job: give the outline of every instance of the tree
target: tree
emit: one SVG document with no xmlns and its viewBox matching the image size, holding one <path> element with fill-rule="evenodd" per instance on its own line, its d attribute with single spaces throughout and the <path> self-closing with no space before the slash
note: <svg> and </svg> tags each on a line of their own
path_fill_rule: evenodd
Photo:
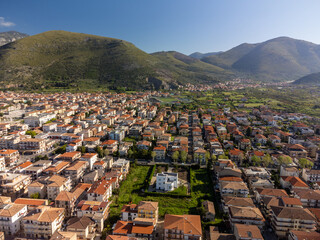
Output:
<svg viewBox="0 0 320 240">
<path fill-rule="evenodd" d="M 268 154 L 266 154 L 263 158 L 262 164 L 264 167 L 268 167 L 272 162 L 271 156 Z"/>
<path fill-rule="evenodd" d="M 313 167 L 314 163 L 305 158 L 301 158 L 300 160 L 299 158 L 299 164 L 301 168 L 309 168 L 311 169 Z"/>
<path fill-rule="evenodd" d="M 255 155 L 251 157 L 251 161 L 254 166 L 260 166 L 261 162 L 261 158 Z"/>
<path fill-rule="evenodd" d="M 187 159 L 188 153 L 187 155 L 186 151 L 181 151 L 180 154 L 180 158 L 183 163 L 185 163 Z"/>
<path fill-rule="evenodd" d="M 104 157 L 104 153 L 101 147 L 99 146 L 97 146 L 95 150 L 98 155 L 99 158 L 103 158 Z"/>
<path fill-rule="evenodd" d="M 128 153 L 128 157 L 131 158 L 133 157 L 134 152 L 130 149 L 129 148 L 127 155 Z"/>
<path fill-rule="evenodd" d="M 154 162 L 154 160 L 156 156 L 156 152 L 154 151 L 151 152 L 152 161 Z"/>
<path fill-rule="evenodd" d="M 195 162 L 199 162 L 199 154 L 198 153 L 194 153 L 194 160 Z"/>
<path fill-rule="evenodd" d="M 83 155 L 86 151 L 86 147 L 84 146 L 79 146 L 77 149 L 77 151 L 80 151 Z"/>
<path fill-rule="evenodd" d="M 171 157 L 174 162 L 178 162 L 177 161 L 179 158 L 179 154 L 180 156 L 179 151 L 175 151 L 172 155 Z"/>
<path fill-rule="evenodd" d="M 205 160 L 207 164 L 208 162 L 211 158 L 211 155 L 209 151 L 206 151 L 205 156 Z"/>
<path fill-rule="evenodd" d="M 252 132 L 252 128 L 250 127 L 248 127 L 246 131 L 246 136 L 249 137 L 251 136 Z"/>
<path fill-rule="evenodd" d="M 67 145 L 64 145 L 62 146 L 57 149 L 56 149 L 55 153 L 58 154 L 62 154 L 66 152 L 66 149 Z"/>
<path fill-rule="evenodd" d="M 161 173 L 162 171 L 160 166 L 158 166 L 157 169 L 157 173 Z"/>
<path fill-rule="evenodd" d="M 30 195 L 31 198 L 36 199 L 40 199 L 40 193 L 38 192 L 35 193 Z"/>
<path fill-rule="evenodd" d="M 291 157 L 287 156 L 285 156 L 281 155 L 278 159 L 278 160 L 281 166 L 282 164 L 287 165 L 288 165 L 292 163 L 292 161 Z"/>
<path fill-rule="evenodd" d="M 218 159 L 229 159 L 229 157 L 224 154 L 223 155 L 219 155 Z"/>
<path fill-rule="evenodd" d="M 28 130 L 28 132 L 27 130 L 25 134 L 27 135 L 31 135 L 32 139 L 33 138 L 38 134 L 36 132 L 32 130 Z"/>
</svg>

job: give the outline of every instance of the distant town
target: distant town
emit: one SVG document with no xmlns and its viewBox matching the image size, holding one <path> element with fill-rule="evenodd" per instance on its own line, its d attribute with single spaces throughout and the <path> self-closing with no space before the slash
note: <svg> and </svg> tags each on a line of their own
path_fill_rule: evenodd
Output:
<svg viewBox="0 0 320 240">
<path fill-rule="evenodd" d="M 319 110 L 317 103 L 297 105 L 295 109 L 286 107 L 286 97 L 275 99 L 271 95 L 262 100 L 245 92 L 236 93 L 231 90 L 267 87 L 248 79 L 238 79 L 229 83 L 220 83 L 213 86 L 188 84 L 174 91 L 114 92 L 48 93 L 0 92 L 0 239 L 105 240 L 206 240 L 271 240 L 275 239 L 304 240 L 320 239 L 320 123 L 314 112 Z M 277 87 L 286 87 L 289 83 L 280 83 Z M 316 91 L 307 95 L 312 99 Z M 303 108 L 304 112 L 297 111 Z"/>
</svg>

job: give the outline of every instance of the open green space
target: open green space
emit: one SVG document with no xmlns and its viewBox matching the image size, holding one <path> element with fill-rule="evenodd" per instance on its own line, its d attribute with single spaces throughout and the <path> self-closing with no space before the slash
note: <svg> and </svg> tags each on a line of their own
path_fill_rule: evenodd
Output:
<svg viewBox="0 0 320 240">
<path fill-rule="evenodd" d="M 127 177 L 127 179 L 122 182 L 120 187 L 113 196 L 113 202 L 110 208 L 110 214 L 106 224 L 108 229 L 119 219 L 122 206 L 131 202 L 136 204 L 143 200 L 150 201 L 154 201 L 159 203 L 159 217 L 163 218 L 165 214 L 199 214 L 199 208 L 201 205 L 202 201 L 207 200 L 214 201 L 214 192 L 210 178 L 206 169 L 190 169 L 191 179 L 191 198 L 177 198 L 165 196 L 149 196 L 143 192 L 145 182 L 152 166 L 136 166 L 131 168 L 130 172 Z M 185 193 L 186 188 L 179 188 L 175 190 L 178 193 Z"/>
</svg>

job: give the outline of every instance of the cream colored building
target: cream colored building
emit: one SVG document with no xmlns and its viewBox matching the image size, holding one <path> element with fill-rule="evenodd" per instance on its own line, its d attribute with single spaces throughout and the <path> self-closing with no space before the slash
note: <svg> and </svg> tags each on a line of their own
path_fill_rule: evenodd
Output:
<svg viewBox="0 0 320 240">
<path fill-rule="evenodd" d="M 61 228 L 64 218 L 64 208 L 54 208 L 47 206 L 39 206 L 38 208 L 30 212 L 23 218 L 22 223 L 24 231 L 25 237 L 30 238 L 35 238 L 37 239 L 42 238 L 49 239 L 55 232 Z"/>
<path fill-rule="evenodd" d="M 21 219 L 27 214 L 27 205 L 10 203 L 1 207 L 0 212 L 0 231 L 4 232 L 7 235 L 13 235 L 18 232 L 21 228 L 20 223 Z"/>
</svg>

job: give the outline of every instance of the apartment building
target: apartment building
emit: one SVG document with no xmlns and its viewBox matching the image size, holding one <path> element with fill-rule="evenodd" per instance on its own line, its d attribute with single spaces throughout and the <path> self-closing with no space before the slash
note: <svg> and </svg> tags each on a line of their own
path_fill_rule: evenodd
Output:
<svg viewBox="0 0 320 240">
<path fill-rule="evenodd" d="M 270 211 L 271 215 L 271 224 L 274 230 L 279 238 L 285 237 L 289 232 L 290 230 L 294 230 L 315 231 L 316 229 L 316 219 L 311 212 L 307 209 L 303 208 L 289 207 L 276 206 L 272 206 Z"/>
<path fill-rule="evenodd" d="M 15 198 L 24 193 L 28 186 L 31 182 L 31 177 L 28 175 L 19 174 L 13 173 L 0 173 L 0 194 L 4 196 L 9 196 Z"/>
<path fill-rule="evenodd" d="M 99 201 L 104 202 L 108 200 L 112 195 L 112 183 L 104 179 L 103 179 L 95 182 L 89 190 L 87 196 L 89 201 Z"/>
<path fill-rule="evenodd" d="M 96 222 L 98 231 L 101 232 L 104 228 L 104 222 L 107 218 L 109 213 L 109 208 L 110 202 L 90 201 L 85 200 L 81 200 L 78 204 L 75 209 L 75 215 L 80 218 L 84 216 L 89 217 L 95 221 Z"/>
<path fill-rule="evenodd" d="M 2 206 L 1 205 L 0 212 L 0 231 L 5 233 L 7 235 L 13 235 L 20 231 L 21 227 L 20 222 L 23 217 L 27 214 L 27 205 L 21 204 L 9 203 Z"/>
<path fill-rule="evenodd" d="M 45 151 L 46 143 L 45 139 L 37 138 L 28 138 L 30 139 L 25 139 L 20 141 L 19 144 L 19 150 L 22 151 L 26 151 L 34 153 L 40 153 L 44 151 Z"/>
<path fill-rule="evenodd" d="M 4 157 L 6 166 L 12 166 L 16 163 L 19 158 L 20 155 L 18 150 L 12 149 L 3 149 L 1 150 L 0 151 L 0 156 Z"/>
<path fill-rule="evenodd" d="M 186 240 L 200 240 L 202 239 L 202 235 L 201 220 L 199 215 L 175 215 L 167 214 L 165 215 L 164 224 L 164 239 L 167 240 L 185 239 Z"/>
<path fill-rule="evenodd" d="M 89 164 L 87 161 L 76 161 L 70 166 L 64 170 L 64 176 L 71 179 L 73 185 L 76 185 L 82 178 Z"/>
<path fill-rule="evenodd" d="M 157 190 L 168 191 L 172 191 L 177 188 L 179 183 L 178 178 L 178 173 L 173 173 L 164 172 L 160 173 L 157 173 L 156 178 L 156 188 Z"/>
<path fill-rule="evenodd" d="M 57 231 L 61 229 L 64 218 L 64 208 L 55 208 L 47 206 L 41 206 L 30 212 L 22 219 L 23 230 L 24 228 L 24 233 L 26 238 L 34 238 L 38 239 L 41 238 L 50 239 L 53 234 Z"/>
</svg>

